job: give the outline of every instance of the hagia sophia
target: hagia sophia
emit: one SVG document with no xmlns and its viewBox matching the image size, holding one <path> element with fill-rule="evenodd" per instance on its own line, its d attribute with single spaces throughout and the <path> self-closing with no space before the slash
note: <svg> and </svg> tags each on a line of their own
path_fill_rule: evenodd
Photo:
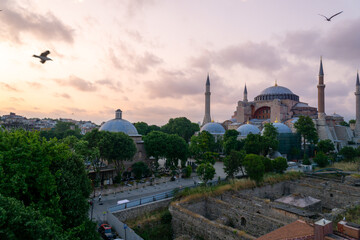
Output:
<svg viewBox="0 0 360 240">
<path fill-rule="evenodd" d="M 350 142 L 358 143 L 360 132 L 360 87 L 359 76 L 357 73 L 355 98 L 356 102 L 356 124 L 348 127 L 339 124 L 345 120 L 339 114 L 325 115 L 325 94 L 324 73 L 322 59 L 320 59 L 320 65 L 318 81 L 318 107 L 309 106 L 307 103 L 301 102 L 299 96 L 295 94 L 289 89 L 282 86 L 278 86 L 276 82 L 274 86 L 269 87 L 260 92 L 260 94 L 255 97 L 253 101 L 249 101 L 247 95 L 248 94 L 246 84 L 243 93 L 243 100 L 238 101 L 236 108 L 230 119 L 220 123 L 211 122 L 210 111 L 210 80 L 208 75 L 206 82 L 205 103 L 205 113 L 201 131 L 207 131 L 217 136 L 224 134 L 227 129 L 236 129 L 239 133 L 239 138 L 245 138 L 249 133 L 256 134 L 260 134 L 264 123 L 273 123 L 277 129 L 280 136 L 290 135 L 296 133 L 294 125 L 299 116 L 308 116 L 312 118 L 317 129 L 320 140 L 330 139 L 334 144 L 338 150 Z"/>
<path fill-rule="evenodd" d="M 317 88 L 318 88 L 318 104 L 317 108 L 300 101 L 300 97 L 284 86 L 275 85 L 267 88 L 262 91 L 255 97 L 253 101 L 249 101 L 247 95 L 248 94 L 246 85 L 244 86 L 243 99 L 237 102 L 234 113 L 231 118 L 221 123 L 212 122 L 210 112 L 210 79 L 208 74 L 205 86 L 205 112 L 203 121 L 200 131 L 207 131 L 217 138 L 222 136 L 227 129 L 236 129 L 239 133 L 238 139 L 243 139 L 249 134 L 261 134 L 264 123 L 272 123 L 278 131 L 279 151 L 285 157 L 291 154 L 291 148 L 301 148 L 301 138 L 296 132 L 294 125 L 299 116 L 308 116 L 312 118 L 316 127 L 320 140 L 329 139 L 335 144 L 337 151 L 350 143 L 360 143 L 360 85 L 359 76 L 357 73 L 355 94 L 356 106 L 356 124 L 351 124 L 350 127 L 339 125 L 345 119 L 338 114 L 328 115 L 325 114 L 325 94 L 324 73 L 322 59 L 320 59 L 320 65 Z M 122 112 L 119 108 L 115 113 L 115 119 L 109 120 L 101 126 L 100 131 L 122 132 L 130 136 L 134 141 L 138 151 L 134 157 L 133 162 L 146 160 L 146 154 L 142 137 L 137 131 L 133 124 L 122 118 Z"/>
</svg>

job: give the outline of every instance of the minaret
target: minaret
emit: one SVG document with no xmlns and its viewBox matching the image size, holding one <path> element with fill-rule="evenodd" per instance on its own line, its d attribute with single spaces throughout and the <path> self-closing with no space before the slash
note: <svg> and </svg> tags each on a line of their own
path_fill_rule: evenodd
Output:
<svg viewBox="0 0 360 240">
<path fill-rule="evenodd" d="M 202 125 L 206 125 L 204 124 L 211 122 L 210 111 L 210 94 L 211 96 L 210 90 L 210 86 L 209 75 L 208 73 L 206 84 L 205 101 L 205 113 Z"/>
<path fill-rule="evenodd" d="M 244 93 L 243 100 L 244 102 L 248 102 L 247 95 L 247 88 L 245 83 Z"/>
<path fill-rule="evenodd" d="M 325 119 L 325 108 L 324 91 L 325 87 L 324 80 L 324 75 L 322 61 L 322 56 L 320 59 L 320 60 L 319 81 L 317 86 L 318 90 L 318 119 Z"/>
<path fill-rule="evenodd" d="M 359 76 L 359 72 L 357 72 L 356 86 L 356 90 L 355 94 L 356 98 L 356 117 L 355 132 L 355 136 L 358 137 L 360 136 L 360 85 Z"/>
</svg>

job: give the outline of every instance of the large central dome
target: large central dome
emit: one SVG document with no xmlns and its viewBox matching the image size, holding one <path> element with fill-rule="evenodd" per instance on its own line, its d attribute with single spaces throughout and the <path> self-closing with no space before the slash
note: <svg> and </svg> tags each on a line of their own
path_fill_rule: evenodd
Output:
<svg viewBox="0 0 360 240">
<path fill-rule="evenodd" d="M 299 101 L 299 97 L 290 90 L 288 88 L 276 85 L 265 89 L 256 97 L 255 96 L 255 101 L 269 100 L 280 99 L 288 99 L 296 101 Z"/>
</svg>

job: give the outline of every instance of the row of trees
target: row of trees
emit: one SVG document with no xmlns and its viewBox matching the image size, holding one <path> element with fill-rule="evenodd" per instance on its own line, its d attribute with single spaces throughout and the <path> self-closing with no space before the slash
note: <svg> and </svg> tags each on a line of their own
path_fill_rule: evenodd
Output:
<svg viewBox="0 0 360 240">
<path fill-rule="evenodd" d="M 91 185 L 84 167 L 84 163 L 80 155 L 70 149 L 68 145 L 55 139 L 47 140 L 41 137 L 38 132 L 27 132 L 20 130 L 14 131 L 0 131 L 0 239 L 95 239 L 99 239 L 95 226 L 88 218 L 88 197 L 91 191 Z"/>
</svg>

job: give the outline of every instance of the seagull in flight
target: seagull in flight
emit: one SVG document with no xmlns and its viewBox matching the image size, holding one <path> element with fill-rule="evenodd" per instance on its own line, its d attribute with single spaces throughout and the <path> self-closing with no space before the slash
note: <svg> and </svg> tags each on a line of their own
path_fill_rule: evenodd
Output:
<svg viewBox="0 0 360 240">
<path fill-rule="evenodd" d="M 47 57 L 47 55 L 51 53 L 50 52 L 49 50 L 46 51 L 40 54 L 40 56 L 36 55 L 33 55 L 33 57 L 36 57 L 41 59 L 40 61 L 43 65 L 47 60 L 51 60 L 51 61 L 53 60 Z"/>
<path fill-rule="evenodd" d="M 329 18 L 323 15 L 319 14 L 319 15 L 324 17 L 327 21 L 331 21 L 332 18 L 342 13 L 344 11 L 340 11 L 342 12 L 339 12 L 335 14 L 330 17 Z"/>
</svg>

